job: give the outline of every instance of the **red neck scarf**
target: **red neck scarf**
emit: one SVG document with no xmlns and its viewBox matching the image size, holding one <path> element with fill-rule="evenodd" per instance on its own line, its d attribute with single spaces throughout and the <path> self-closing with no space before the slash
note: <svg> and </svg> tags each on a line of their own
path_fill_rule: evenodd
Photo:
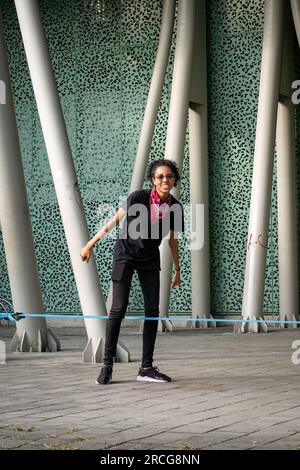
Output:
<svg viewBox="0 0 300 470">
<path fill-rule="evenodd" d="M 151 224 L 163 219 L 168 215 L 170 206 L 171 204 L 171 195 L 169 195 L 167 199 L 162 203 L 157 192 L 156 188 L 152 188 L 150 192 L 150 216 Z"/>
</svg>

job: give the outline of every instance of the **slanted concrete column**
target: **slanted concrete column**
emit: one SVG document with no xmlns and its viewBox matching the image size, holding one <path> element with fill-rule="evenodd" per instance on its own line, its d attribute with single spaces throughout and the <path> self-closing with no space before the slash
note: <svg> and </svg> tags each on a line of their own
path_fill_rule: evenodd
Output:
<svg viewBox="0 0 300 470">
<path fill-rule="evenodd" d="M 295 177 L 296 173 L 295 156 L 295 118 L 293 105 L 289 97 L 282 96 L 278 105 L 277 130 L 277 180 L 278 202 L 278 242 L 279 264 L 280 311 L 280 320 L 299 321 L 298 285 L 298 264 L 297 231 L 296 194 L 296 184 Z M 297 325 L 290 325 L 282 323 L 281 327 L 297 327 Z"/>
<path fill-rule="evenodd" d="M 83 314 L 90 315 L 106 315 L 106 308 L 97 271 L 95 260 L 93 255 L 89 264 L 81 262 L 80 251 L 90 238 L 83 207 L 64 119 L 60 103 L 40 14 L 37 0 L 15 0 L 16 8 L 38 110 L 53 179 L 76 283 Z M 88 337 L 88 342 L 83 354 L 83 360 L 89 362 L 102 362 L 103 355 L 105 332 L 105 320 L 84 319 Z M 129 357 L 128 352 L 124 348 L 122 357 L 119 356 L 119 360 L 127 361 Z"/>
<path fill-rule="evenodd" d="M 209 224 L 208 201 L 208 157 L 207 112 L 207 79 L 206 48 L 206 0 L 197 0 L 196 5 L 196 17 L 194 44 L 192 78 L 190 96 L 189 119 L 189 154 L 191 221 L 191 266 L 192 296 L 192 317 L 195 318 L 195 322 L 188 322 L 186 326 L 201 327 L 215 327 L 216 323 L 211 321 L 207 322 L 197 322 L 198 317 L 212 319 L 210 312 L 210 290 L 209 267 Z"/>
<path fill-rule="evenodd" d="M 195 16 L 195 0 L 178 0 L 178 7 L 177 32 L 170 104 L 165 151 L 165 158 L 176 161 L 180 171 L 182 171 L 186 131 L 192 68 Z M 160 299 L 160 312 L 163 317 L 168 316 L 171 284 L 172 264 L 172 260 L 167 240 L 163 240 L 161 247 L 161 260 L 162 266 L 160 282 L 161 282 Z M 175 197 L 179 198 L 180 194 L 180 184 L 171 191 Z M 171 321 L 163 321 L 163 328 L 170 330 L 172 329 Z"/>
<path fill-rule="evenodd" d="M 13 306 L 16 312 L 40 314 L 44 312 L 41 288 L 39 279 L 30 217 L 25 184 L 16 120 L 3 32 L 1 10 L 0 13 L 0 80 L 3 91 L 0 104 L 0 219 L 11 291 Z M 39 317 L 31 317 L 20 320 L 16 325 L 16 330 L 10 347 L 14 351 L 18 350 L 23 352 L 34 351 L 59 350 L 59 343 L 46 328 L 45 318 Z"/>
<path fill-rule="evenodd" d="M 294 65 L 294 45 L 293 16 L 287 3 L 284 21 L 284 34 L 282 67 L 281 74 L 280 97 L 278 105 L 276 140 L 277 166 L 277 189 L 278 211 L 278 244 L 279 266 L 279 289 L 280 319 L 284 321 L 299 321 L 298 280 L 297 212 L 296 205 L 296 173 L 295 150 L 295 112 L 291 99 L 292 91 L 291 84 L 295 78 Z M 282 323 L 281 327 L 294 328 L 298 325 Z"/>
<path fill-rule="evenodd" d="M 265 279 L 268 233 L 271 199 L 273 164 L 276 126 L 282 56 L 284 0 L 265 0 L 264 30 L 259 95 L 256 134 L 253 171 L 247 248 L 242 315 L 244 320 L 263 320 L 262 316 Z M 254 322 L 248 323 L 242 323 L 241 332 L 249 331 L 256 332 L 261 330 L 267 331 L 267 324 Z"/>
</svg>

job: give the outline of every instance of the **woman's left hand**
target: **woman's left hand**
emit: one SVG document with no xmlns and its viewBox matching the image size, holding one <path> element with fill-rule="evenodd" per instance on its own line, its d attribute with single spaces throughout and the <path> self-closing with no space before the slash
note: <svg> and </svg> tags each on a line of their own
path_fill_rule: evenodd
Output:
<svg viewBox="0 0 300 470">
<path fill-rule="evenodd" d="M 180 271 L 175 271 L 174 276 L 173 274 L 172 284 L 172 288 L 180 285 L 181 281 L 180 275 Z"/>
</svg>

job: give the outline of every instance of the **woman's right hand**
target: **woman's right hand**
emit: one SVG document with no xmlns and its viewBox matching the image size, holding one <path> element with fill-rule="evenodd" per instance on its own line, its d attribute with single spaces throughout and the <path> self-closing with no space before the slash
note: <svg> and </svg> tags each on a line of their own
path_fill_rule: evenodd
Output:
<svg viewBox="0 0 300 470">
<path fill-rule="evenodd" d="M 82 261 L 86 261 L 88 263 L 90 259 L 92 252 L 92 248 L 87 244 L 81 249 L 80 254 Z"/>
</svg>

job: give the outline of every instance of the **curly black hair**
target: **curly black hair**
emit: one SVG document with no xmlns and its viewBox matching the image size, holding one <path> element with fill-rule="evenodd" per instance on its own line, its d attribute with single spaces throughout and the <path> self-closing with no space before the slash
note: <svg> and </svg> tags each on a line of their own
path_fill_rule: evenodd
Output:
<svg viewBox="0 0 300 470">
<path fill-rule="evenodd" d="M 161 159 L 153 161 L 149 166 L 147 172 L 147 179 L 151 182 L 157 168 L 162 166 L 166 166 L 170 168 L 175 177 L 175 181 L 174 186 L 176 186 L 177 182 L 181 179 L 180 177 L 179 170 L 177 166 L 176 162 L 173 161 L 168 159 Z"/>
</svg>

